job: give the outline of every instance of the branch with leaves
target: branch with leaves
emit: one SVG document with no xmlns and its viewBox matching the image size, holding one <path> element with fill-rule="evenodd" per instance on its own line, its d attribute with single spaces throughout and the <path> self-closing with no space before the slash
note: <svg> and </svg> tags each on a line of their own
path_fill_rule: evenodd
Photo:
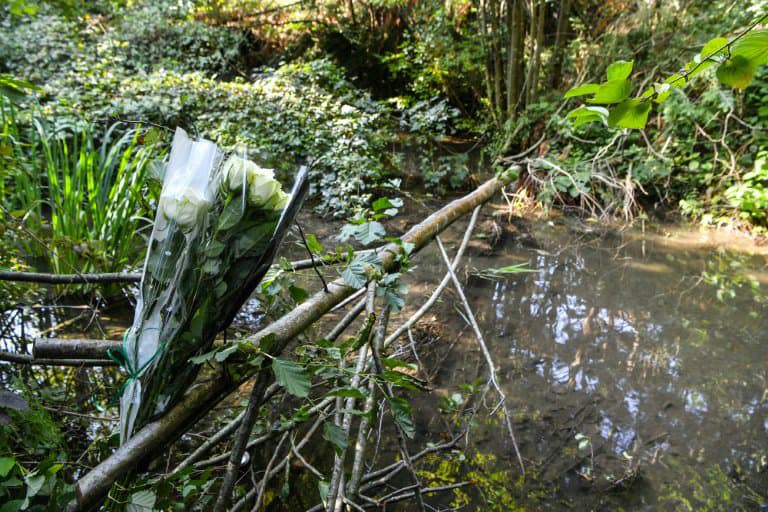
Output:
<svg viewBox="0 0 768 512">
<path fill-rule="evenodd" d="M 768 30 L 755 30 L 758 26 L 768 21 L 768 14 L 762 16 L 742 32 L 731 39 L 720 36 L 707 42 L 699 53 L 680 70 L 661 82 L 654 83 L 637 96 L 632 97 L 633 83 L 631 77 L 634 61 L 617 61 L 608 66 L 606 82 L 582 84 L 571 89 L 565 94 L 565 98 L 588 96 L 587 103 L 571 111 L 567 116 L 576 127 L 593 122 L 601 122 L 610 127 L 637 129 L 645 128 L 654 103 L 659 104 L 666 100 L 674 90 L 683 88 L 696 76 L 713 66 L 717 66 L 716 75 L 719 81 L 727 86 L 743 90 L 750 84 L 757 69 L 768 62 Z"/>
</svg>

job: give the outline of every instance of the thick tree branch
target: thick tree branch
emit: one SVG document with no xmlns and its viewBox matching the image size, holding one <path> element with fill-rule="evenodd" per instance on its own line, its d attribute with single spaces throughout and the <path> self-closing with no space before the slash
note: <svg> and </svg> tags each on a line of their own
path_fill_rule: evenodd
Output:
<svg viewBox="0 0 768 512">
<path fill-rule="evenodd" d="M 84 510 L 99 503 L 114 482 L 142 461 L 156 457 L 162 450 L 228 394 L 255 373 L 256 369 L 244 365 L 238 369 L 239 381 L 231 381 L 223 371 L 212 378 L 201 380 L 190 388 L 178 403 L 164 416 L 148 424 L 134 435 L 131 439 L 79 480 L 76 485 L 77 502 L 70 504 L 69 510 Z M 257 344 L 269 336 L 270 353 L 280 354 L 290 340 L 302 332 L 333 307 L 355 291 L 340 280 L 328 284 L 329 292 L 319 291 L 292 311 L 250 338 L 251 343 Z M 505 184 L 509 183 L 511 172 L 499 178 L 493 178 L 469 194 L 448 204 L 408 231 L 401 239 L 405 242 L 414 244 L 414 250 L 418 251 L 452 223 L 492 198 Z M 394 256 L 402 249 L 391 243 L 382 255 L 381 262 L 384 269 L 390 271 L 396 268 L 398 263 Z"/>
</svg>

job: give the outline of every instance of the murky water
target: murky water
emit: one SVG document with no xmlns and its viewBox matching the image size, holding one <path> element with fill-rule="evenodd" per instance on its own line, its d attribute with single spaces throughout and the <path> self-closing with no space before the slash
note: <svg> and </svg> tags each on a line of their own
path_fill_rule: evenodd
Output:
<svg viewBox="0 0 768 512">
<path fill-rule="evenodd" d="M 503 427 L 488 424 L 482 411 L 463 451 L 478 468 L 477 458 L 491 454 L 496 458 L 482 471 L 502 471 L 514 500 L 531 510 L 758 510 L 768 502 L 768 319 L 764 286 L 768 286 L 768 262 L 764 251 L 719 249 L 695 232 L 635 231 L 604 233 L 568 222 L 513 223 L 493 251 L 470 250 L 461 277 L 467 277 L 466 292 L 489 344 L 515 420 L 514 426 L 528 472 L 521 484 L 512 447 Z M 456 297 L 447 295 L 435 313 L 443 352 L 432 383 L 438 395 L 469 394 L 459 387 L 487 374 L 472 334 L 458 313 Z M 80 331 L 98 328 L 93 337 L 117 337 L 130 320 L 129 308 L 120 308 L 113 316 L 103 315 L 93 321 L 88 312 L 43 310 L 25 312 L 38 320 L 26 323 L 26 337 L 57 334 L 64 319 L 77 316 Z M 417 257 L 408 303 L 415 308 L 442 274 L 442 264 L 433 246 Z M 437 419 L 435 397 L 416 420 L 421 439 L 434 440 L 434 433 L 446 425 Z M 525 263 L 532 272 L 481 277 L 481 270 Z M 89 371 L 81 398 L 108 394 Z M 4 328 L 20 338 L 21 316 L 5 318 Z M 256 309 L 251 305 L 241 319 L 252 326 Z M 460 226 L 444 239 L 455 247 Z M 474 496 L 476 506 L 483 508 L 483 499 Z M 5 349 L 25 350 L 6 344 Z"/>
<path fill-rule="evenodd" d="M 766 256 L 713 248 L 694 233 L 667 234 L 630 232 L 603 236 L 559 224 L 539 222 L 507 235 L 490 256 L 472 256 L 469 267 L 494 268 L 526 262 L 532 271 L 490 280 L 471 276 L 466 291 L 486 335 L 515 415 L 521 451 L 529 466 L 529 489 L 545 489 L 547 497 L 534 508 L 661 510 L 755 510 L 768 503 L 768 320 L 763 286 L 766 275 Z M 467 372 L 475 347 L 468 330 L 437 380 L 447 394 L 475 376 Z M 515 461 L 503 428 L 485 431 L 473 445 L 477 450 L 499 454 L 499 466 L 507 465 L 516 476 Z M 476 355 L 480 376 L 486 370 Z M 444 307 L 453 307 L 453 298 Z"/>
</svg>

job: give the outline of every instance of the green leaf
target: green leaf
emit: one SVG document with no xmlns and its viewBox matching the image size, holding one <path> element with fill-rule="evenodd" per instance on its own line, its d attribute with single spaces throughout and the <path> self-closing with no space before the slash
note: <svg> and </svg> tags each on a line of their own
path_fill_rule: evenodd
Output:
<svg viewBox="0 0 768 512">
<path fill-rule="evenodd" d="M 212 239 L 209 242 L 203 253 L 206 258 L 217 258 L 223 251 L 226 247 L 226 245 L 220 241 Z"/>
<path fill-rule="evenodd" d="M 346 434 L 342 428 L 330 421 L 326 421 L 324 424 L 323 438 L 330 442 L 334 449 L 337 455 L 341 455 L 348 446 L 348 439 Z"/>
<path fill-rule="evenodd" d="M 311 234 L 307 234 L 305 237 L 307 243 L 307 247 L 310 252 L 314 254 L 320 254 L 324 251 L 324 247 L 318 240 L 315 235 Z"/>
<path fill-rule="evenodd" d="M 217 228 L 219 230 L 226 230 L 232 227 L 238 223 L 242 217 L 243 213 L 243 203 L 237 198 L 236 198 L 225 205 L 219 217 Z"/>
<path fill-rule="evenodd" d="M 402 429 L 404 434 L 410 438 L 414 438 L 415 430 L 411 415 L 411 408 L 409 403 L 403 398 L 392 396 L 393 397 L 386 397 L 393 415 L 393 416 Z"/>
<path fill-rule="evenodd" d="M 213 350 L 197 356 L 190 357 L 188 361 L 193 364 L 202 364 L 208 361 L 213 358 L 216 353 L 216 350 Z"/>
<path fill-rule="evenodd" d="M 291 297 L 293 301 L 297 303 L 301 303 L 309 297 L 309 293 L 303 288 L 292 285 L 289 288 L 289 292 Z"/>
<path fill-rule="evenodd" d="M 631 93 L 632 85 L 631 81 L 624 79 L 619 79 L 615 80 L 610 80 L 600 85 L 593 98 L 589 99 L 588 102 L 594 104 L 610 104 L 619 103 L 629 97 Z"/>
<path fill-rule="evenodd" d="M 564 98 L 566 99 L 579 96 L 595 94 L 599 88 L 599 84 L 588 83 L 578 86 L 574 87 L 565 93 Z"/>
<path fill-rule="evenodd" d="M 226 360 L 229 356 L 237 351 L 239 347 L 239 343 L 233 343 L 224 349 L 217 352 L 214 357 L 217 362 L 222 362 Z"/>
<path fill-rule="evenodd" d="M 33 497 L 38 494 L 44 484 L 46 479 L 45 475 L 41 474 L 32 473 L 24 477 L 25 482 L 27 487 L 26 497 L 29 498 Z"/>
<path fill-rule="evenodd" d="M 330 488 L 329 482 L 325 480 L 320 480 L 318 483 L 318 490 L 320 495 L 321 501 L 325 504 L 327 501 Z"/>
<path fill-rule="evenodd" d="M 287 392 L 295 396 L 303 398 L 308 396 L 310 388 L 310 381 L 302 366 L 292 361 L 279 358 L 274 358 L 272 362 L 272 369 L 275 375 L 276 380 L 279 385 L 285 388 Z"/>
<path fill-rule="evenodd" d="M 150 491 L 144 490 L 133 493 L 130 497 L 126 508 L 126 512 L 151 512 L 155 505 L 156 499 L 156 495 Z"/>
<path fill-rule="evenodd" d="M 326 393 L 326 396 L 333 397 L 351 398 L 362 399 L 366 399 L 366 395 L 362 393 L 359 389 L 351 387 L 346 387 L 342 388 L 336 388 Z"/>
<path fill-rule="evenodd" d="M 716 72 L 717 78 L 724 84 L 731 87 L 742 89 L 747 87 L 751 83 L 755 69 L 755 67 L 749 59 L 741 55 L 736 55 L 719 66 Z"/>
<path fill-rule="evenodd" d="M 381 223 L 374 221 L 364 223 L 357 227 L 354 234 L 355 239 L 364 245 L 367 245 L 373 242 L 380 240 L 386 233 L 384 226 Z"/>
<path fill-rule="evenodd" d="M 376 317 L 374 313 L 369 314 L 364 323 L 357 336 L 345 343 L 343 347 L 346 353 L 353 352 L 359 350 L 362 346 L 367 344 L 370 340 Z"/>
<path fill-rule="evenodd" d="M 628 79 L 632 71 L 633 67 L 633 61 L 626 61 L 620 60 L 610 64 L 607 70 L 607 77 L 608 81 L 620 80 L 624 80 Z"/>
<path fill-rule="evenodd" d="M 751 62 L 754 68 L 768 63 L 768 30 L 762 30 L 758 31 L 753 31 L 745 35 L 731 46 L 731 55 L 744 57 Z"/>
<path fill-rule="evenodd" d="M 582 106 L 568 113 L 567 118 L 573 121 L 574 129 L 584 124 L 592 122 L 601 122 L 607 125 L 607 118 L 609 113 L 607 109 L 603 107 Z"/>
<path fill-rule="evenodd" d="M 18 499 L 16 500 L 11 500 L 7 502 L 0 507 L 0 512 L 16 512 L 22 509 L 23 504 L 24 506 L 25 500 Z"/>
<path fill-rule="evenodd" d="M 611 111 L 608 118 L 609 126 L 636 129 L 641 129 L 645 128 L 649 114 L 651 110 L 651 103 L 642 101 L 637 99 L 629 99 L 615 106 Z"/>
<path fill-rule="evenodd" d="M 341 275 L 347 285 L 353 288 L 362 288 L 367 282 L 367 277 L 365 272 L 366 262 L 360 259 L 354 258 L 347 266 L 344 270 Z"/>
<path fill-rule="evenodd" d="M 397 386 L 414 391 L 423 391 L 427 389 L 427 387 L 425 383 L 418 379 L 402 372 L 396 371 L 384 371 L 381 375 L 386 381 L 395 386 Z"/>
<path fill-rule="evenodd" d="M 5 478 L 9 473 L 16 463 L 15 458 L 11 457 L 0 457 L 0 478 Z"/>
<path fill-rule="evenodd" d="M 723 37 L 717 37 L 712 39 L 706 43 L 700 53 L 700 57 L 702 61 L 710 57 L 722 55 L 726 55 L 727 51 L 728 39 Z"/>
</svg>

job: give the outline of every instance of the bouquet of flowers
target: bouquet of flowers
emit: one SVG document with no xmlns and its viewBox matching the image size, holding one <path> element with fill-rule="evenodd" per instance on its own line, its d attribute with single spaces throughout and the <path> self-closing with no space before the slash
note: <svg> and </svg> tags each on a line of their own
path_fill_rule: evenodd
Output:
<svg viewBox="0 0 768 512">
<path fill-rule="evenodd" d="M 152 418 L 162 414 L 179 399 L 197 375 L 200 366 L 190 362 L 190 358 L 208 351 L 216 335 L 230 324 L 237 312 L 267 272 L 285 232 L 293 222 L 307 192 L 306 170 L 301 168 L 290 195 L 284 192 L 272 171 L 237 156 L 226 158 L 214 143 L 206 140 L 192 141 L 183 130 L 177 129 L 174 139 L 147 253 L 133 324 L 124 337 L 121 364 L 130 372 L 121 397 L 121 445 Z"/>
</svg>

